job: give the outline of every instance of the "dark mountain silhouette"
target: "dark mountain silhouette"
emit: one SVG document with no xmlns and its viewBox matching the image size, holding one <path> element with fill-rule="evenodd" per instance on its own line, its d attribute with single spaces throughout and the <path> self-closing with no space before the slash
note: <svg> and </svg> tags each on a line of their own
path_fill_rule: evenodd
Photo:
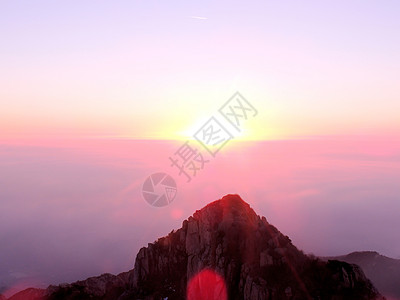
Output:
<svg viewBox="0 0 400 300">
<path fill-rule="evenodd" d="M 13 296 L 10 300 L 29 299 L 20 297 L 23 293 L 28 294 L 38 293 L 30 300 L 80 299 L 187 299 L 192 300 L 203 299 L 255 299 L 370 299 L 383 299 L 358 266 L 336 260 L 325 261 L 307 256 L 293 245 L 288 237 L 281 233 L 263 217 L 257 216 L 253 209 L 237 195 L 228 195 L 206 206 L 184 221 L 181 228 L 141 249 L 137 255 L 134 269 L 116 276 L 107 274 L 70 284 L 49 287 L 45 290 L 25 290 Z"/>
<path fill-rule="evenodd" d="M 377 252 L 373 251 L 364 251 L 362 252 L 354 252 L 347 255 L 330 258 L 331 259 L 335 259 L 358 265 L 360 266 L 366 275 L 372 282 L 379 291 L 389 299 L 395 299 L 400 300 L 400 260 L 391 258 L 381 255 Z"/>
</svg>

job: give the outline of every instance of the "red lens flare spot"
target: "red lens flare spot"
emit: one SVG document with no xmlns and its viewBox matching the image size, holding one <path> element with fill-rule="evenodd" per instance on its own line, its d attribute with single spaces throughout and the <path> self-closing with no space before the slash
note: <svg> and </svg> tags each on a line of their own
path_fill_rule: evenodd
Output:
<svg viewBox="0 0 400 300">
<path fill-rule="evenodd" d="M 225 281 L 221 276 L 214 271 L 209 269 L 204 269 L 193 277 L 190 281 L 188 285 L 187 292 L 187 300 L 227 300 L 227 291 Z"/>
</svg>

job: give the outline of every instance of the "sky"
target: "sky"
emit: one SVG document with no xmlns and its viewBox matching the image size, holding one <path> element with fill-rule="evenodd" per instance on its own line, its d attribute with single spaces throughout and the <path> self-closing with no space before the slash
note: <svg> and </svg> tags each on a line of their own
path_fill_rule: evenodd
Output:
<svg viewBox="0 0 400 300">
<path fill-rule="evenodd" d="M 252 1 L 248 2 L 230 1 L 120 1 L 113 3 L 106 1 L 34 1 L 2 1 L 0 5 L 0 69 L 0 133 L 3 138 L 30 137 L 72 137 L 115 136 L 145 139 L 185 139 L 189 134 L 186 130 L 195 122 L 200 122 L 236 91 L 240 91 L 259 111 L 260 117 L 250 125 L 246 139 L 272 139 L 314 135 L 341 134 L 354 134 L 393 135 L 399 132 L 400 124 L 397 112 L 400 108 L 398 79 L 400 70 L 399 3 L 395 1 L 336 1 L 332 2 L 308 1 Z"/>
<path fill-rule="evenodd" d="M 358 250 L 372 250 L 400 259 L 400 244 L 398 237 L 400 202 L 400 83 L 400 3 L 396 1 L 246 1 L 56 1 L 1 1 L 0 7 L 0 291 L 9 295 L 24 287 L 70 282 L 106 272 L 116 273 L 132 269 L 137 250 L 176 228 L 196 210 L 229 193 L 237 193 L 261 215 L 285 234 L 303 251 L 320 255 L 339 255 Z M 178 187 L 176 199 L 163 209 L 150 206 L 142 197 L 142 183 L 154 172 L 166 172 L 174 178 Z M 214 115 L 232 134 L 233 138 L 213 158 L 193 136 Z M 169 159 L 187 140 L 209 161 L 189 184 Z M 241 124 L 241 132 L 236 131 L 217 111 L 237 91 L 258 111 Z"/>
</svg>

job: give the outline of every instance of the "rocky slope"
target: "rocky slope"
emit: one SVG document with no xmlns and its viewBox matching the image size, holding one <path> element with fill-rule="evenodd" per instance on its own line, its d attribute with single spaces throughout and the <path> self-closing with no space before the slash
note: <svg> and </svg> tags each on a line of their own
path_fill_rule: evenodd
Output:
<svg viewBox="0 0 400 300">
<path fill-rule="evenodd" d="M 400 300 L 400 260 L 391 258 L 381 255 L 377 252 L 373 251 L 365 251 L 361 252 L 354 252 L 347 255 L 335 257 L 330 259 L 335 259 L 358 265 L 360 266 L 366 275 L 373 283 L 380 292 L 388 298 Z"/>
<path fill-rule="evenodd" d="M 45 299 L 46 294 L 46 290 L 45 289 L 29 288 L 28 288 L 16 294 L 9 298 L 9 300 L 36 300 L 36 299 L 40 300 Z"/>
<path fill-rule="evenodd" d="M 310 299 L 382 299 L 377 291 L 366 277 L 360 268 L 355 265 L 335 260 L 324 261 L 306 256 L 293 245 L 288 237 L 282 234 L 263 217 L 258 216 L 238 195 L 228 195 L 208 205 L 183 222 L 182 228 L 141 249 L 137 255 L 134 270 L 117 276 L 108 274 L 67 285 L 50 287 L 35 298 L 29 299 L 121 299 L 197 299 Z M 10 298 L 14 300 L 21 298 Z"/>
<path fill-rule="evenodd" d="M 69 284 L 63 284 L 56 286 L 51 285 L 46 289 L 38 289 L 30 288 L 22 291 L 12 296 L 7 300 L 35 300 L 82 299 L 118 299 L 125 291 L 129 290 L 129 283 L 132 279 L 129 277 L 133 275 L 133 271 L 125 272 L 118 275 L 105 274 L 95 277 L 91 277 L 85 280 L 79 281 Z"/>
</svg>

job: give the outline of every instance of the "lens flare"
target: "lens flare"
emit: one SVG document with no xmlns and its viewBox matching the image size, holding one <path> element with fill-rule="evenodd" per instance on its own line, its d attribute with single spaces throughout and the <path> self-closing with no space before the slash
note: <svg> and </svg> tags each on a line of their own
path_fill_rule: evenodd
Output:
<svg viewBox="0 0 400 300">
<path fill-rule="evenodd" d="M 225 281 L 221 276 L 214 271 L 210 269 L 204 269 L 193 277 L 190 281 L 188 285 L 187 292 L 187 300 L 227 300 L 227 291 Z"/>
</svg>

